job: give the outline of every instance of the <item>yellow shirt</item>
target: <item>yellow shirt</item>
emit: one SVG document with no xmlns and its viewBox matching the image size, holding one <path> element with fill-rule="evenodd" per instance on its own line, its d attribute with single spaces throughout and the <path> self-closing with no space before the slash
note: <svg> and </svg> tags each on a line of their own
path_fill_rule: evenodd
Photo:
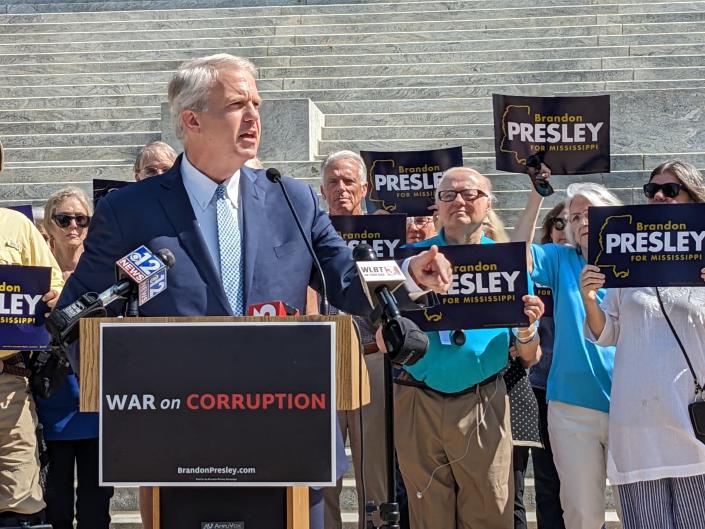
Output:
<svg viewBox="0 0 705 529">
<path fill-rule="evenodd" d="M 51 267 L 51 288 L 60 292 L 64 284 L 61 271 L 47 244 L 40 233 L 29 219 L 21 213 L 4 208 L 0 208 L 0 265 L 15 265 Z M 15 351 L 0 351 L 0 359 L 14 355 Z"/>
</svg>

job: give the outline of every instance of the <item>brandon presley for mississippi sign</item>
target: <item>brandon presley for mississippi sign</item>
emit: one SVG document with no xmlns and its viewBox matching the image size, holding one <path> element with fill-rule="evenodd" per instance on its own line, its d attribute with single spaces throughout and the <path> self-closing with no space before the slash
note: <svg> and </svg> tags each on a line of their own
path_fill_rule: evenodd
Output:
<svg viewBox="0 0 705 529">
<path fill-rule="evenodd" d="M 664 204 L 589 208 L 589 262 L 601 268 L 606 277 L 605 287 L 703 286 L 700 270 L 705 266 L 705 204 Z"/>
<path fill-rule="evenodd" d="M 463 165 L 462 149 L 458 147 L 444 149 L 410 152 L 382 152 L 360 151 L 368 171 L 368 181 L 367 212 L 372 213 L 379 209 L 392 213 L 405 213 L 410 216 L 425 216 L 433 214 L 428 208 L 435 203 L 435 189 L 444 171 L 452 167 Z"/>
<path fill-rule="evenodd" d="M 44 327 L 44 315 L 48 310 L 47 306 L 41 299 L 45 293 L 49 291 L 51 269 L 47 267 L 40 267 L 5 265 L 0 265 L 0 350 L 27 350 L 48 349 L 50 338 Z"/>
<path fill-rule="evenodd" d="M 523 296 L 529 293 L 525 243 L 505 243 L 503 244 L 480 244 L 443 246 L 438 248 L 453 265 L 453 276 L 451 286 L 446 294 L 438 296 L 439 304 L 425 309 L 405 312 L 404 316 L 411 318 L 423 331 L 431 331 L 521 326 L 528 326 L 528 320 L 524 312 Z M 408 254 L 417 253 L 426 248 L 410 248 Z"/>
<path fill-rule="evenodd" d="M 406 215 L 341 215 L 331 217 L 331 223 L 341 237 L 351 249 L 364 242 L 373 248 L 379 259 L 393 259 L 398 249 L 405 244 L 406 230 Z"/>
<path fill-rule="evenodd" d="M 610 119 L 609 96 L 569 97 L 532 97 L 510 96 L 493 94 L 496 166 L 498 170 L 519 173 L 526 172 L 527 159 L 532 156 L 549 166 L 553 175 L 564 175 L 602 173 L 610 171 Z"/>
</svg>

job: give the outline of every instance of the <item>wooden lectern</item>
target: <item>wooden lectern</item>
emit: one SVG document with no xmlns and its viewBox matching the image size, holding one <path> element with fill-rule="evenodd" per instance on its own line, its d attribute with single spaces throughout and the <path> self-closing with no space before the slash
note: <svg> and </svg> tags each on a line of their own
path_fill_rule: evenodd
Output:
<svg viewBox="0 0 705 529">
<path fill-rule="evenodd" d="M 351 315 L 324 316 L 314 315 L 295 317 L 205 317 L 181 318 L 173 317 L 151 318 L 90 318 L 80 320 L 80 353 L 81 357 L 80 372 L 80 410 L 86 412 L 96 412 L 100 410 L 99 393 L 100 323 L 121 324 L 216 322 L 334 322 L 336 330 L 336 409 L 341 410 L 356 409 L 370 402 L 368 374 L 360 352 L 360 345 Z M 286 519 L 276 525 L 290 529 L 309 529 L 309 517 L 308 487 L 287 487 L 286 490 L 278 489 L 258 489 L 259 491 L 270 490 L 275 496 L 275 501 L 286 501 Z M 170 488 L 165 490 L 163 494 L 159 487 L 154 487 L 153 492 L 153 529 L 171 529 L 166 522 L 162 525 L 162 508 L 166 506 L 165 498 L 166 491 L 176 490 Z M 179 507 L 180 498 L 189 499 L 180 491 L 170 503 Z M 215 496 L 210 491 L 225 490 L 220 487 L 216 489 L 199 489 L 212 496 L 208 499 L 212 502 Z M 239 489 L 255 496 L 259 493 L 255 488 L 243 488 Z M 194 489 L 181 489 L 182 492 Z"/>
</svg>

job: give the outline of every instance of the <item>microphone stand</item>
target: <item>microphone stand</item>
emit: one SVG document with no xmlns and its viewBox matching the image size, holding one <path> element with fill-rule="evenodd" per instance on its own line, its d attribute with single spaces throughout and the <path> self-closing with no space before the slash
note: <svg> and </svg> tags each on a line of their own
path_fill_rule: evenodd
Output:
<svg viewBox="0 0 705 529">
<path fill-rule="evenodd" d="M 383 502 L 378 505 L 373 501 L 367 501 L 366 506 L 366 529 L 384 528 L 389 529 L 399 529 L 400 513 L 396 492 L 397 488 L 396 475 L 396 458 L 394 432 L 394 408 L 392 371 L 393 365 L 388 354 L 384 354 L 384 360 L 383 364 L 384 372 L 385 439 L 387 483 L 387 502 Z M 376 526 L 373 519 L 374 512 L 379 512 L 381 524 Z"/>
</svg>

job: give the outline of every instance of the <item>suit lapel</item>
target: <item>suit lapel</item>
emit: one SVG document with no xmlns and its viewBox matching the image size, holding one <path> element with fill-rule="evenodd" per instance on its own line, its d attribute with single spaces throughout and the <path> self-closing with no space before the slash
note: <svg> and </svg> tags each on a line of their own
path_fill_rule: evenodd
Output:
<svg viewBox="0 0 705 529">
<path fill-rule="evenodd" d="M 222 306 L 225 314 L 232 315 L 232 311 L 224 290 L 221 279 L 216 269 L 197 223 L 189 198 L 184 186 L 180 171 L 181 156 L 179 156 L 172 170 L 160 177 L 162 188 L 160 200 L 166 214 L 176 231 L 182 246 L 189 255 L 204 279 Z"/>
<path fill-rule="evenodd" d="M 252 291 L 254 273 L 259 241 L 264 235 L 263 226 L 267 225 L 265 206 L 266 185 L 272 185 L 266 182 L 262 171 L 255 171 L 243 166 L 241 170 L 240 188 L 244 228 L 243 248 L 245 260 L 245 279 L 244 283 L 245 293 L 245 307 L 249 304 L 250 295 Z"/>
</svg>

